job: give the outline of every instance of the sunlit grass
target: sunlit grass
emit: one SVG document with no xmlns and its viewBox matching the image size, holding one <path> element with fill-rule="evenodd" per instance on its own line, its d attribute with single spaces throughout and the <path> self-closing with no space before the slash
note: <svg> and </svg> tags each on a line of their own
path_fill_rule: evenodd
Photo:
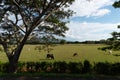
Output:
<svg viewBox="0 0 120 80">
<path fill-rule="evenodd" d="M 88 45 L 84 44 L 66 44 L 64 45 L 59 45 L 55 46 L 53 51 L 51 51 L 52 55 L 53 53 L 55 58 L 54 60 L 46 59 L 46 56 L 47 52 L 43 51 L 42 51 L 39 53 L 36 49 L 35 51 L 35 46 L 37 45 L 25 45 L 20 56 L 19 62 L 20 61 L 68 61 L 66 62 L 73 61 L 78 61 L 76 62 L 81 61 L 88 60 L 93 63 L 96 62 L 106 62 L 104 61 L 113 62 L 120 62 L 120 56 L 112 56 L 115 54 L 120 54 L 120 52 L 118 51 L 112 51 L 114 52 L 110 55 L 109 56 L 108 52 L 101 51 L 96 48 L 101 47 L 105 45 L 96 45 L 86 44 Z M 6 56 L 5 53 L 1 52 L 0 53 L 1 53 L 0 56 L 0 60 L 1 62 L 5 62 L 8 61 Z M 74 57 L 73 58 L 73 54 L 76 53 L 79 55 Z"/>
</svg>

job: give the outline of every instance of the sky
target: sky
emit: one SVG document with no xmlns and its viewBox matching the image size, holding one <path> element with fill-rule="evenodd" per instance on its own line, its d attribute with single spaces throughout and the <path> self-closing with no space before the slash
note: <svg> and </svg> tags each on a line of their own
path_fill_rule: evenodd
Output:
<svg viewBox="0 0 120 80">
<path fill-rule="evenodd" d="M 67 24 L 67 25 L 69 29 L 66 33 L 65 35 L 66 35 L 65 39 L 71 41 L 78 41 L 95 40 L 99 40 L 106 39 L 111 37 L 111 36 L 110 32 L 111 33 L 114 31 L 120 31 L 117 27 L 119 24 L 120 26 L 120 8 L 115 8 L 111 5 L 116 1 L 118 0 L 75 0 L 75 1 L 70 7 L 70 9 L 74 11 L 76 13 L 74 14 L 73 15 L 69 20 L 71 22 Z"/>
</svg>

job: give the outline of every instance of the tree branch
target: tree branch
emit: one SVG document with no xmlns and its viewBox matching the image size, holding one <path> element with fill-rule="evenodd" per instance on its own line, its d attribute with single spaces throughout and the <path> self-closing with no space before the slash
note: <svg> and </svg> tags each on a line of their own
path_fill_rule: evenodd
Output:
<svg viewBox="0 0 120 80">
<path fill-rule="evenodd" d="M 26 32 L 28 29 L 27 30 L 28 27 L 26 21 L 24 17 L 24 13 L 23 15 L 22 10 L 21 8 L 16 0 L 11 0 L 17 7 L 19 11 L 22 18 L 24 24 L 26 28 Z"/>
<path fill-rule="evenodd" d="M 59 8 L 63 6 L 67 1 L 63 1 L 65 2 L 61 2 L 61 4 L 55 9 L 54 9 L 42 19 L 40 18 L 36 23 L 34 26 L 33 28 L 32 26 L 33 30 L 36 26 L 37 27 L 41 25 L 40 23 L 48 18 L 50 15 L 59 10 Z M 50 7 L 50 4 L 49 5 Z"/>
</svg>

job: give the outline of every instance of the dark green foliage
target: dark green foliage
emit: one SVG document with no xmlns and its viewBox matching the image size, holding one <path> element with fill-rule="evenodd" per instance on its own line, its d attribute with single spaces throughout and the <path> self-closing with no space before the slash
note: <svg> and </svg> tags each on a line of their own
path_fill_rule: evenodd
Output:
<svg viewBox="0 0 120 80">
<path fill-rule="evenodd" d="M 95 68 L 95 72 L 98 74 L 110 74 L 111 72 L 110 68 L 111 70 L 111 64 L 106 62 L 107 63 L 98 62 L 100 63 L 96 63 L 94 67 Z"/>
<path fill-rule="evenodd" d="M 106 41 L 107 43 L 106 42 L 107 46 L 106 47 L 98 48 L 99 49 L 104 51 L 109 50 L 120 50 L 120 41 L 119 36 L 120 38 L 120 33 L 118 32 L 113 32 L 111 33 L 112 37 L 107 39 Z"/>
<path fill-rule="evenodd" d="M 45 66 L 47 65 L 47 62 L 41 62 L 40 64 L 40 68 L 43 70 L 45 70 Z"/>
<path fill-rule="evenodd" d="M 111 50 L 112 48 L 112 46 L 104 46 L 106 47 L 101 47 L 97 49 L 99 50 L 106 51 L 107 50 Z"/>
<path fill-rule="evenodd" d="M 18 65 L 17 71 L 20 72 L 22 72 L 22 68 L 27 64 L 24 62 L 19 62 Z"/>
<path fill-rule="evenodd" d="M 73 62 L 71 62 L 68 64 L 69 68 L 68 68 L 70 71 L 70 73 L 82 73 L 82 67 L 83 67 L 81 63 Z"/>
<path fill-rule="evenodd" d="M 120 63 L 112 63 L 114 64 L 110 63 L 106 62 L 107 63 L 98 62 L 100 63 L 96 63 L 94 67 L 95 69 L 94 68 L 95 73 L 99 74 L 112 75 L 120 75 Z"/>
<path fill-rule="evenodd" d="M 24 46 L 26 42 L 26 41 L 34 39 L 34 37 L 41 39 L 47 36 L 47 37 L 50 41 L 51 36 L 52 38 L 56 36 L 65 36 L 65 33 L 68 29 L 66 25 L 67 21 L 68 23 L 67 18 L 70 18 L 71 15 L 72 17 L 73 11 L 64 8 L 68 8 L 74 1 L 75 0 L 0 0 L 0 35 L 0 42 L 2 45 L 8 58 L 9 62 L 9 68 L 8 72 L 14 73 L 16 71 L 19 58 L 19 57 Z M 28 66 L 27 69 L 29 69 L 31 73 L 31 70 L 35 68 L 33 67 L 34 63 L 28 63 L 27 66 Z M 14 19 L 11 18 L 14 17 Z M 47 48 L 49 48 L 48 45 Z M 66 20 L 64 20 L 65 18 Z M 34 41 L 36 41 L 35 39 Z M 53 39 L 52 40 L 53 42 Z"/>
<path fill-rule="evenodd" d="M 85 60 L 83 64 L 83 67 L 82 72 L 85 73 L 90 73 L 91 71 L 91 65 L 89 61 L 87 60 Z"/>
<path fill-rule="evenodd" d="M 3 72 L 7 72 L 8 70 L 8 63 L 3 63 L 5 64 L 1 64 L 1 70 L 0 71 Z"/>
<path fill-rule="evenodd" d="M 113 6 L 116 8 L 119 8 L 120 6 L 120 0 L 115 2 L 114 2 Z"/>
<path fill-rule="evenodd" d="M 27 71 L 30 72 L 34 72 L 35 70 L 34 71 L 35 67 L 34 68 L 35 63 L 33 62 L 27 62 L 26 67 L 27 67 Z"/>
<path fill-rule="evenodd" d="M 78 74 L 98 74 L 96 75 L 100 74 L 101 76 L 101 74 L 106 75 L 120 75 L 120 63 L 115 63 L 101 62 L 95 63 L 93 67 L 89 62 L 90 61 L 85 60 L 83 63 L 83 64 L 80 62 L 71 62 L 67 63 L 63 61 L 64 62 L 52 62 L 54 63 L 48 62 L 19 62 L 18 67 L 16 72 L 21 73 L 63 73 Z M 6 73 L 8 69 L 8 63 L 0 63 L 0 72 L 2 73 Z"/>
<path fill-rule="evenodd" d="M 113 32 L 111 33 L 112 37 L 113 38 L 108 38 L 107 41 L 107 43 L 110 43 L 108 44 L 109 46 L 101 48 L 98 48 L 104 51 L 108 49 L 116 50 L 120 50 L 120 32 Z M 120 0 L 117 0 L 119 1 L 115 1 L 113 4 L 113 7 L 116 8 L 120 8 Z M 118 28 L 120 28 L 120 25 L 118 25 Z"/>
<path fill-rule="evenodd" d="M 66 44 L 67 43 L 66 40 L 62 39 L 61 41 L 60 39 L 60 44 Z"/>
<path fill-rule="evenodd" d="M 41 66 L 40 68 L 41 64 L 40 62 L 36 62 L 35 67 L 36 72 L 39 72 L 41 70 Z"/>
<path fill-rule="evenodd" d="M 113 65 L 112 63 L 111 70 L 111 74 L 114 75 L 120 75 L 120 63 L 114 63 Z"/>
<path fill-rule="evenodd" d="M 62 62 L 54 62 L 53 65 L 53 72 L 58 73 L 65 73 L 66 70 L 68 66 L 66 62 L 64 61 Z"/>
</svg>

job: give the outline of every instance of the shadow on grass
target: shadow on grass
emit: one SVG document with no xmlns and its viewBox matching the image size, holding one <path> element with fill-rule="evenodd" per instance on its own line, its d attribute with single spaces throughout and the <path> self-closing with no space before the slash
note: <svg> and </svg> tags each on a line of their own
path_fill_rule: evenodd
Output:
<svg viewBox="0 0 120 80">
<path fill-rule="evenodd" d="M 120 55 L 120 54 L 113 54 L 113 56 L 119 57 Z"/>
</svg>

